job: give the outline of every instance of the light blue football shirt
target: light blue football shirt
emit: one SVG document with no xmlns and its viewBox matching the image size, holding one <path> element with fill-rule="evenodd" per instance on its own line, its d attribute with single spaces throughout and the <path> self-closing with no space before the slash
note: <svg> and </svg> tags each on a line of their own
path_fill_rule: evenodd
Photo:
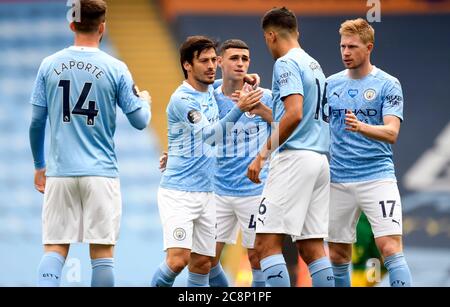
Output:
<svg viewBox="0 0 450 307">
<path fill-rule="evenodd" d="M 203 130 L 211 126 L 219 120 L 219 116 L 217 104 L 214 95 L 214 87 L 210 85 L 207 92 L 201 92 L 196 90 L 185 81 L 176 90 L 171 97 L 166 110 L 168 119 L 168 159 L 165 171 L 161 179 L 160 186 L 163 188 L 182 191 L 197 192 L 213 192 L 214 169 L 215 159 L 213 148 L 217 135 L 213 136 L 210 140 L 203 140 Z"/>
<path fill-rule="evenodd" d="M 42 61 L 31 97 L 31 103 L 38 106 L 47 107 L 51 132 L 51 142 L 46 172 L 46 176 L 95 176 L 118 177 L 118 170 L 113 138 L 116 127 L 116 104 L 120 107 L 126 115 L 142 107 L 143 102 L 134 91 L 134 85 L 130 72 L 125 64 L 97 48 L 77 47 L 73 46 L 62 50 L 46 58 Z"/>
<path fill-rule="evenodd" d="M 261 184 L 256 184 L 250 181 L 246 176 L 248 167 L 261 148 L 266 143 L 270 130 L 270 124 L 265 121 L 260 117 L 246 112 L 234 125 L 234 126 L 216 146 L 216 164 L 214 180 L 215 193 L 219 195 L 240 197 L 260 195 L 263 189 L 265 180 L 267 177 L 267 163 L 260 174 Z M 218 106 L 220 119 L 224 118 L 236 104 L 230 98 L 224 95 L 221 86 L 214 91 L 214 93 Z M 272 108 L 272 96 L 270 90 L 263 89 L 264 92 L 261 101 L 270 108 Z"/>
<path fill-rule="evenodd" d="M 318 62 L 310 56 L 301 48 L 293 48 L 285 55 L 277 59 L 274 65 L 273 72 L 272 88 L 273 102 L 273 112 L 274 120 L 279 122 L 285 112 L 283 99 L 292 94 L 299 94 L 303 96 L 303 118 L 298 126 L 286 141 L 279 148 L 280 151 L 288 149 L 301 150 L 309 150 L 321 153 L 327 153 L 329 146 L 329 128 L 327 115 L 326 96 L 324 100 L 325 77 Z"/>
<path fill-rule="evenodd" d="M 394 115 L 403 121 L 403 97 L 401 85 L 397 79 L 378 68 L 374 67 L 370 74 L 361 79 L 349 79 L 347 69 L 327 78 L 327 93 L 330 110 L 330 123 L 331 135 L 330 158 L 331 181 L 337 183 L 356 182 L 388 178 L 395 178 L 392 148 L 390 144 L 366 137 L 361 134 L 345 130 L 345 116 L 346 110 L 352 110 L 359 120 L 371 125 L 383 125 L 383 117 L 387 115 Z"/>
</svg>

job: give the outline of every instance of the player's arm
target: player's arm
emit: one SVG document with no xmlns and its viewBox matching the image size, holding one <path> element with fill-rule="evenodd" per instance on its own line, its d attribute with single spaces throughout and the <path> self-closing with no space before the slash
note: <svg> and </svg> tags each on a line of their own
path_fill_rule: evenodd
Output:
<svg viewBox="0 0 450 307">
<path fill-rule="evenodd" d="M 141 92 L 136 89 L 138 95 L 141 99 L 141 107 L 134 111 L 126 114 L 127 117 L 131 125 L 135 128 L 139 130 L 145 129 L 148 125 L 150 121 L 151 115 L 150 109 L 151 101 L 151 97 L 147 91 L 143 91 Z"/>
<path fill-rule="evenodd" d="M 44 149 L 45 137 L 45 131 L 47 116 L 47 107 L 43 107 L 34 105 L 32 107 L 32 118 L 31 123 L 29 129 L 29 135 L 30 145 L 34 161 L 35 171 L 35 180 L 34 178 L 35 187 L 39 192 L 44 193 L 45 185 L 45 166 L 46 168 L 45 161 Z"/>
<path fill-rule="evenodd" d="M 397 141 L 398 134 L 399 134 L 401 120 L 397 116 L 393 115 L 387 115 L 383 117 L 384 125 L 372 125 L 364 123 L 358 120 L 354 113 L 351 111 L 347 111 L 345 120 L 346 126 L 346 130 L 360 133 L 365 136 L 376 140 L 393 144 Z"/>
<path fill-rule="evenodd" d="M 253 183 L 262 183 L 259 179 L 259 174 L 265 163 L 273 152 L 282 144 L 286 141 L 300 123 L 303 117 L 303 96 L 304 92 L 301 74 L 294 62 L 287 60 L 277 61 L 274 66 L 274 76 L 275 80 L 280 86 L 280 97 L 284 103 L 285 112 L 279 122 L 278 126 L 272 132 L 267 141 L 248 168 L 247 176 Z"/>
<path fill-rule="evenodd" d="M 202 133 L 203 140 L 214 143 L 215 138 L 211 138 L 216 134 L 217 131 L 227 131 L 234 127 L 228 123 L 233 124 L 237 122 L 241 116 L 243 112 L 247 112 L 253 108 L 257 105 L 261 103 L 260 100 L 263 95 L 263 91 L 259 89 L 249 92 L 248 94 L 242 95 L 234 107 L 227 114 L 227 115 L 217 122 L 215 124 L 203 126 Z"/>
<path fill-rule="evenodd" d="M 267 106 L 262 100 L 261 102 L 254 107 L 254 108 L 249 111 L 252 114 L 258 115 L 259 116 L 265 121 L 270 124 L 273 122 L 273 118 L 272 109 Z M 232 95 L 232 99 L 235 103 L 239 100 L 240 96 L 252 90 L 253 86 L 247 83 L 246 82 L 241 90 L 236 90 Z M 269 96 L 262 97 L 266 99 L 270 99 L 269 105 L 270 104 L 271 106 L 272 102 L 272 98 L 270 94 L 270 98 L 267 97 Z"/>
<path fill-rule="evenodd" d="M 126 115 L 131 125 L 137 129 L 142 130 L 148 126 L 151 118 L 151 113 L 150 109 L 151 103 L 151 97 L 147 91 L 140 92 L 138 88 L 134 84 L 132 77 L 126 66 L 124 65 L 118 84 L 118 105 Z"/>
<path fill-rule="evenodd" d="M 384 86 L 382 96 L 383 98 L 382 105 L 383 125 L 372 125 L 365 123 L 359 121 L 355 115 L 351 111 L 347 111 L 346 116 L 346 130 L 360 133 L 365 136 L 376 140 L 393 144 L 397 141 L 399 133 L 401 121 L 403 120 L 403 96 L 401 86 L 398 80 L 394 79 L 387 82 Z"/>
<path fill-rule="evenodd" d="M 34 177 L 34 183 L 35 187 L 39 192 L 44 193 L 46 181 L 46 177 L 45 173 L 46 169 L 44 150 L 46 121 L 48 113 L 46 95 L 45 75 L 46 67 L 46 59 L 41 64 L 36 78 L 31 97 L 32 111 L 32 117 L 29 129 L 29 137 L 30 145 L 34 161 L 35 170 Z"/>
<path fill-rule="evenodd" d="M 260 183 L 259 174 L 266 161 L 277 148 L 286 141 L 300 123 L 303 116 L 303 96 L 299 94 L 293 94 L 285 97 L 284 101 L 285 113 L 281 119 L 277 128 L 272 132 L 267 141 L 248 168 L 247 176 L 253 183 Z"/>
<path fill-rule="evenodd" d="M 272 109 L 271 109 L 263 103 L 260 103 L 251 110 L 250 111 L 251 114 L 254 114 L 259 116 L 265 121 L 270 124 L 271 123 L 273 122 L 273 118 Z"/>
</svg>

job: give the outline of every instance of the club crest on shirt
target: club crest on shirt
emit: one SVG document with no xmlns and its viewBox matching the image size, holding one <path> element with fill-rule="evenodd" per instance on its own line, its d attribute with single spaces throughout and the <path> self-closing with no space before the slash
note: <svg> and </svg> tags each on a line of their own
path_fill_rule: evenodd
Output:
<svg viewBox="0 0 450 307">
<path fill-rule="evenodd" d="M 352 98 L 353 98 L 358 94 L 358 90 L 356 89 L 349 89 L 348 91 L 348 95 Z"/>
<path fill-rule="evenodd" d="M 244 114 L 247 118 L 251 119 L 255 117 L 257 115 L 253 114 L 249 113 L 251 112 L 245 112 Z"/>
<path fill-rule="evenodd" d="M 365 91 L 363 97 L 364 95 L 364 97 L 367 101 L 371 101 L 375 99 L 376 95 L 376 91 L 373 89 L 368 89 L 366 90 Z"/>
<path fill-rule="evenodd" d="M 197 110 L 190 110 L 188 113 L 187 117 L 190 123 L 195 124 L 199 122 L 200 122 L 202 115 L 200 114 L 202 113 Z"/>
<path fill-rule="evenodd" d="M 173 233 L 174 238 L 178 241 L 181 241 L 185 239 L 186 237 L 186 233 L 184 229 L 182 228 L 176 228 Z"/>
</svg>

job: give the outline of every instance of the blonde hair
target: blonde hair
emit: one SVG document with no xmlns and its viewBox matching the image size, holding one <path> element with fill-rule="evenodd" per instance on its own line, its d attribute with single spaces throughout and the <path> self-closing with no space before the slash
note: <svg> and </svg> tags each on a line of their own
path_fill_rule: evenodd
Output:
<svg viewBox="0 0 450 307">
<path fill-rule="evenodd" d="M 340 35 L 358 35 L 364 44 L 370 43 L 374 43 L 374 36 L 375 32 L 372 26 L 365 20 L 361 18 L 357 18 L 359 19 L 347 20 L 342 23 L 339 31 Z"/>
</svg>

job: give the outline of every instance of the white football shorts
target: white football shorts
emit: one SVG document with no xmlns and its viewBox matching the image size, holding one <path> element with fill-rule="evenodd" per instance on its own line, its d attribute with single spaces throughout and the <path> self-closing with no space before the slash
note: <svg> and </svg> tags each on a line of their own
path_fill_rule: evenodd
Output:
<svg viewBox="0 0 450 307">
<path fill-rule="evenodd" d="M 216 246 L 216 211 L 214 193 L 210 192 L 191 192 L 165 189 L 160 187 L 158 191 L 158 207 L 163 228 L 164 246 L 164 250 L 171 248 L 184 248 L 189 249 L 194 253 L 214 257 Z"/>
<path fill-rule="evenodd" d="M 329 186 L 330 180 L 329 165 L 326 155 L 307 150 L 286 150 L 273 156 L 270 164 L 268 178 L 262 196 L 257 219 L 256 233 L 275 233 L 291 235 L 293 241 L 316 238 L 325 238 L 328 234 Z"/>
<path fill-rule="evenodd" d="M 84 177 L 47 177 L 44 196 L 44 201 L 42 213 L 43 231 L 43 244 L 67 244 L 81 242 L 95 244 L 115 245 L 118 238 L 121 218 L 121 200 L 120 183 L 119 178 L 114 178 L 90 176 Z"/>
<path fill-rule="evenodd" d="M 261 200 L 261 196 L 245 196 L 241 197 L 229 196 L 221 196 L 216 194 L 217 235 L 216 241 L 228 244 L 235 244 L 239 229 L 242 231 L 242 243 L 243 247 L 250 249 L 254 248 L 256 221 L 259 205 Z"/>
<path fill-rule="evenodd" d="M 370 223 L 375 238 L 390 235 L 402 235 L 402 217 L 401 200 L 396 181 L 392 179 L 382 179 L 370 181 L 351 183 L 331 183 L 330 202 L 329 236 L 326 241 L 337 243 L 352 243 L 356 242 L 356 228 L 361 212 L 364 212 Z"/>
</svg>

